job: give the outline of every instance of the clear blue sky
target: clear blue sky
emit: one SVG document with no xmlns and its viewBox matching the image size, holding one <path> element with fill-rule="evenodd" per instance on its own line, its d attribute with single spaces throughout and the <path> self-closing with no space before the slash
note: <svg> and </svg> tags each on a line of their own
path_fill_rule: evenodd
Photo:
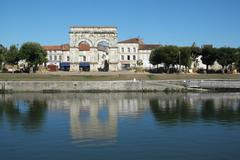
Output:
<svg viewBox="0 0 240 160">
<path fill-rule="evenodd" d="M 8 46 L 11 44 L 21 44 L 26 41 L 35 41 L 45 45 L 69 43 L 68 31 L 70 26 L 75 25 L 113 25 L 118 27 L 119 40 L 123 40 L 128 38 L 139 37 L 144 39 L 146 43 L 150 43 L 173 44 L 182 46 L 186 45 L 190 45 L 195 41 L 199 46 L 206 43 L 211 43 L 218 47 L 225 46 L 240 47 L 240 0 L 0 0 L 0 43 Z"/>
</svg>

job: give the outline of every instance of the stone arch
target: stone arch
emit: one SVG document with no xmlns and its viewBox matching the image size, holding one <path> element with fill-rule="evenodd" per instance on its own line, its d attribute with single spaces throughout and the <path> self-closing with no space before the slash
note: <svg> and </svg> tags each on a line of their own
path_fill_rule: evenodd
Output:
<svg viewBox="0 0 240 160">
<path fill-rule="evenodd" d="M 91 48 L 92 47 L 94 46 L 92 41 L 88 39 L 83 38 L 85 39 L 80 39 L 77 44 L 78 45 L 82 42 L 87 42 Z"/>
<path fill-rule="evenodd" d="M 101 51 L 107 52 L 110 47 L 110 45 L 109 41 L 105 40 L 101 40 L 97 41 L 96 45 L 98 50 Z"/>
<path fill-rule="evenodd" d="M 78 46 L 80 52 L 81 51 L 90 51 L 90 47 L 91 48 L 89 43 L 85 41 L 81 41 L 83 42 L 80 42 Z"/>
<path fill-rule="evenodd" d="M 95 43 L 96 48 L 100 42 L 103 42 L 108 43 L 108 44 L 110 48 L 111 44 L 109 40 L 107 39 L 99 39 L 99 41 L 98 39 Z"/>
</svg>

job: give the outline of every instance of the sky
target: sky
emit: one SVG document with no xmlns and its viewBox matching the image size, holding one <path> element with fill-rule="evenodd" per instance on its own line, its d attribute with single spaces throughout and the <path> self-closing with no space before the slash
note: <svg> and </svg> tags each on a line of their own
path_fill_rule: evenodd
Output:
<svg viewBox="0 0 240 160">
<path fill-rule="evenodd" d="M 85 26 L 114 26 L 118 27 L 118 37 L 119 41 L 137 37 L 142 38 L 146 43 L 153 44 L 187 46 L 191 46 L 195 41 L 198 46 L 205 44 L 212 44 L 217 47 L 225 46 L 240 47 L 240 0 L 0 0 L 0 44 L 7 46 L 14 44 L 21 44 L 27 41 L 32 41 L 37 42 L 43 45 L 55 45 L 69 43 L 69 30 L 70 26 L 78 25 Z"/>
</svg>

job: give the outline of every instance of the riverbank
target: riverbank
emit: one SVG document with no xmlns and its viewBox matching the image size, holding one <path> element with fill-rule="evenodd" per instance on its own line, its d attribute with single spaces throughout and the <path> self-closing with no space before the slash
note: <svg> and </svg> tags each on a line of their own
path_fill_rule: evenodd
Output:
<svg viewBox="0 0 240 160">
<path fill-rule="evenodd" d="M 162 74 L 140 73 L 136 73 L 128 71 L 126 72 L 55 72 L 41 73 L 27 74 L 13 73 L 15 74 L 9 73 L 0 73 L 0 81 L 112 81 L 133 80 L 133 79 L 140 80 L 146 80 L 144 81 L 151 80 L 192 80 L 199 79 L 203 80 L 210 79 L 234 80 L 240 80 L 240 74 Z"/>
<path fill-rule="evenodd" d="M 218 90 L 235 91 L 240 91 L 240 80 L 150 80 L 152 81 L 146 80 L 137 80 L 133 80 L 117 81 L 0 81 L 0 92 L 4 93 L 13 92 L 175 92 L 198 91 L 214 91 Z"/>
</svg>

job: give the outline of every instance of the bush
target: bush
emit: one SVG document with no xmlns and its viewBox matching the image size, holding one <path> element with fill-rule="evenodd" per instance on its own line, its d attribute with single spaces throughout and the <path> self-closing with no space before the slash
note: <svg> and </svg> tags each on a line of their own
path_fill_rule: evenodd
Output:
<svg viewBox="0 0 240 160">
<path fill-rule="evenodd" d="M 169 74 L 175 73 L 179 73 L 179 70 L 175 68 L 170 68 L 169 70 Z"/>
<path fill-rule="evenodd" d="M 199 70 L 198 68 L 196 72 L 200 74 L 202 74 L 206 73 L 206 70 L 202 68 L 199 68 Z"/>
<path fill-rule="evenodd" d="M 158 68 L 150 69 L 149 72 L 152 73 L 166 73 L 166 71 L 164 67 L 160 67 Z"/>
</svg>

